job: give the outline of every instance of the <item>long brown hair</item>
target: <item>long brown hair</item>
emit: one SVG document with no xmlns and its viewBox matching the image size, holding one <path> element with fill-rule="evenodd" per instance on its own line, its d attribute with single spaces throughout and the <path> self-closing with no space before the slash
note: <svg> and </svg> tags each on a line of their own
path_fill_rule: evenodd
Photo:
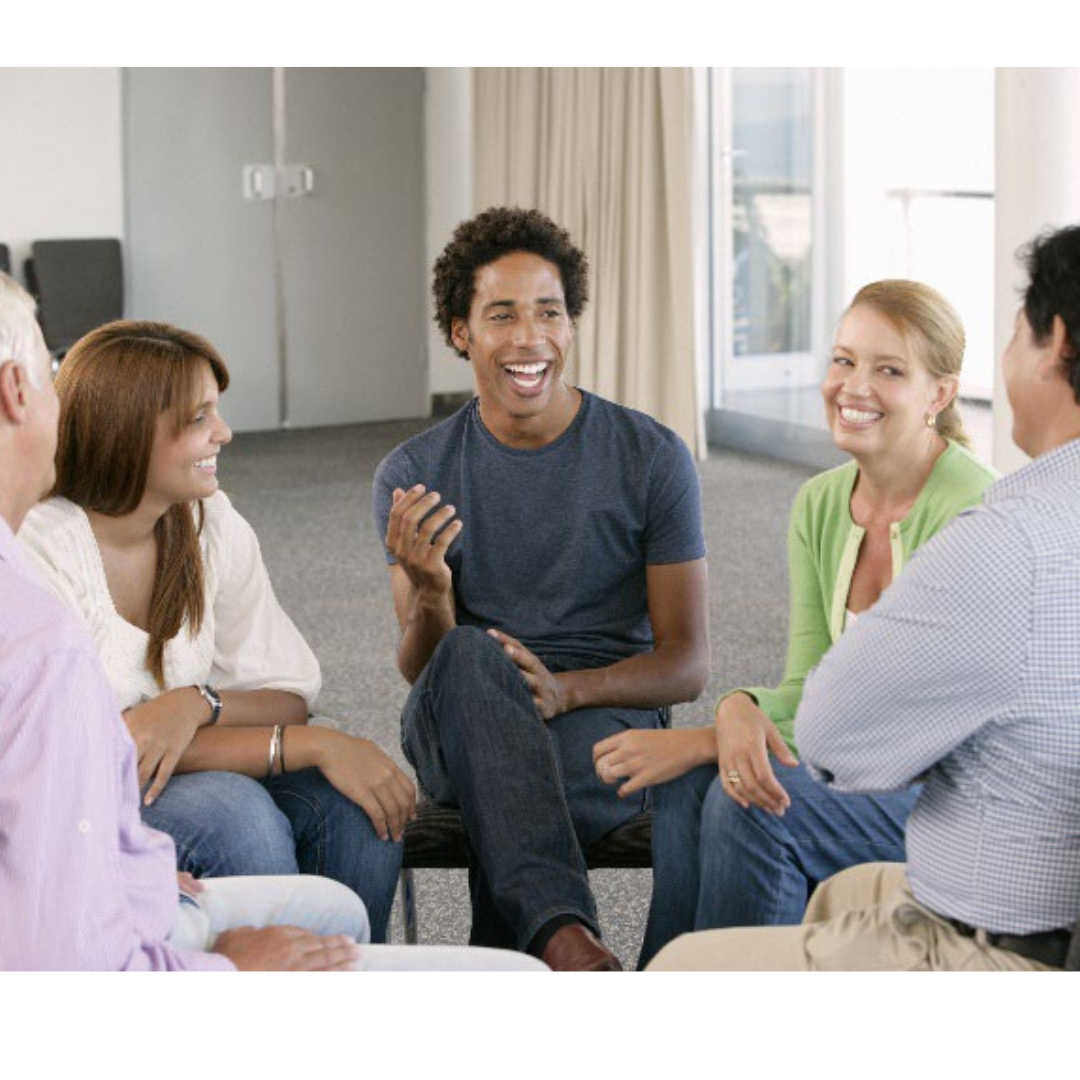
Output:
<svg viewBox="0 0 1080 1080">
<path fill-rule="evenodd" d="M 848 310 L 862 304 L 872 307 L 893 324 L 933 377 L 959 376 L 966 347 L 966 338 L 962 320 L 948 300 L 934 289 L 920 282 L 904 279 L 888 279 L 865 285 L 854 297 Z M 935 415 L 935 428 L 941 436 L 966 447 L 970 446 L 955 396 L 948 406 Z"/>
<path fill-rule="evenodd" d="M 158 417 L 171 409 L 173 432 L 179 436 L 199 388 L 200 359 L 208 362 L 221 393 L 229 386 L 229 371 L 217 351 L 202 337 L 159 322 L 120 320 L 99 327 L 79 340 L 67 354 L 54 383 L 61 403 L 56 464 L 57 479 L 52 494 L 65 497 L 85 510 L 118 517 L 133 512 L 143 499 Z M 204 614 L 204 579 L 199 539 L 202 523 L 201 502 L 198 526 L 190 504 L 175 504 L 156 522 L 157 559 L 150 606 L 146 666 L 159 686 L 164 689 L 164 648 L 178 634 L 186 618 L 192 634 L 198 633 Z"/>
</svg>

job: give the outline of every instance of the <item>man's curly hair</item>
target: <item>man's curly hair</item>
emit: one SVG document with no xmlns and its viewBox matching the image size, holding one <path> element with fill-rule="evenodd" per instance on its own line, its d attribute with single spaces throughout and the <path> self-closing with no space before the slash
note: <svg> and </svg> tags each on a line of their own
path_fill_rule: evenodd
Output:
<svg viewBox="0 0 1080 1080">
<path fill-rule="evenodd" d="M 452 340 L 453 319 L 468 319 L 475 290 L 475 274 L 477 270 L 512 252 L 529 252 L 554 263 L 560 273 L 568 315 L 574 323 L 584 310 L 588 299 L 588 264 L 585 254 L 575 246 L 569 234 L 541 212 L 513 207 L 492 207 L 458 226 L 449 243 L 434 265 L 433 293 L 435 302 L 435 320 L 449 345 L 461 358 L 467 358 L 467 353 L 457 349 Z"/>
</svg>

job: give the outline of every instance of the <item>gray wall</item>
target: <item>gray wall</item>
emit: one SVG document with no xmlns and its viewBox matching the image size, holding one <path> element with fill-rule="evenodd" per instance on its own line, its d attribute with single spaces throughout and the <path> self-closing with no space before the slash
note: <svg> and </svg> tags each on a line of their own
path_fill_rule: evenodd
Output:
<svg viewBox="0 0 1080 1080">
<path fill-rule="evenodd" d="M 241 201 L 241 168 L 245 162 L 273 162 L 272 82 L 270 69 L 133 69 L 124 70 L 123 110 L 125 159 L 128 313 L 131 317 L 168 321 L 203 334 L 220 350 L 234 378 L 224 407 L 228 419 L 239 430 L 277 428 L 279 388 L 275 321 L 273 203 Z"/>
<path fill-rule="evenodd" d="M 267 69 L 129 69 L 124 72 L 123 110 L 130 315 L 169 320 L 204 333 L 222 352 L 235 378 L 224 407 L 238 431 L 278 427 L 283 389 L 278 346 L 286 344 L 288 422 L 301 426 L 424 415 L 428 408 L 424 247 L 423 69 L 287 69 L 284 80 L 284 159 L 313 166 L 316 184 L 311 196 L 274 202 L 242 200 L 242 166 L 275 161 L 274 73 Z M 275 288 L 275 257 L 281 262 L 281 306 Z"/>
</svg>

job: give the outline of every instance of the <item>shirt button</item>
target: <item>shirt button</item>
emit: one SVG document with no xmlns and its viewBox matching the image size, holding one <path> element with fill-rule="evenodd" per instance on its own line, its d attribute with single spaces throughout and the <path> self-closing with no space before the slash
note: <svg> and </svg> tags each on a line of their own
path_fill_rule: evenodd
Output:
<svg viewBox="0 0 1080 1080">
<path fill-rule="evenodd" d="M 83 818 L 78 824 L 78 830 L 84 834 L 89 833 L 91 829 L 91 825 L 89 821 Z"/>
</svg>

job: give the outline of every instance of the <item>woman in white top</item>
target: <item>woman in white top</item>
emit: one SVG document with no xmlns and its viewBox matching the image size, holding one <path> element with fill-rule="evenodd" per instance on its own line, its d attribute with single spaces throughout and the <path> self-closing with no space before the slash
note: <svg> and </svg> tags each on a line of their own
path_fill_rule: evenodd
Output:
<svg viewBox="0 0 1080 1080">
<path fill-rule="evenodd" d="M 90 332 L 68 353 L 55 384 L 62 405 L 54 496 L 31 512 L 19 536 L 58 593 L 82 613 L 100 653 L 137 749 L 146 823 L 174 837 L 180 869 L 201 876 L 315 873 L 339 880 L 359 894 L 368 907 L 374 941 L 383 941 L 400 864 L 400 836 L 415 807 L 414 786 L 381 749 L 366 740 L 306 723 L 322 681 L 316 658 L 275 598 L 253 530 L 218 489 L 216 459 L 232 435 L 217 407 L 229 378 L 225 363 L 205 339 L 163 324 L 119 321 Z"/>
</svg>

